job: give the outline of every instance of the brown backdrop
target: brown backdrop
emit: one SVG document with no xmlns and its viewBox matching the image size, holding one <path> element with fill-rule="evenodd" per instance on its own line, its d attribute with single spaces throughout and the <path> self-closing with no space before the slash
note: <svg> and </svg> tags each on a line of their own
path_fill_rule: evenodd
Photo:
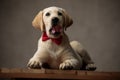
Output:
<svg viewBox="0 0 120 80">
<path fill-rule="evenodd" d="M 47 7 L 52 6 L 58 6 L 66 9 L 68 13 L 73 17 L 74 23 L 66 32 L 70 38 L 70 40 L 79 40 L 88 51 L 90 55 L 95 62 L 98 68 L 97 70 L 100 71 L 120 71 L 120 20 L 120 0 L 0 0 L 0 67 L 6 67 L 10 68 L 17 67 L 26 67 L 26 65 L 28 61 L 33 55 L 37 48 L 37 41 L 40 36 L 40 31 L 33 28 L 31 24 L 32 21 L 35 15 L 41 10 Z"/>
</svg>

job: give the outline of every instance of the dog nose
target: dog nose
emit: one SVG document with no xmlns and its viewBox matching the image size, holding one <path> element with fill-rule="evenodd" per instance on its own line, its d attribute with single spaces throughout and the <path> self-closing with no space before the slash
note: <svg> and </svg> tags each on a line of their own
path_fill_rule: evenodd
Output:
<svg viewBox="0 0 120 80">
<path fill-rule="evenodd" d="M 52 20 L 52 25 L 57 25 L 59 21 L 60 20 L 56 17 L 55 16 Z"/>
</svg>

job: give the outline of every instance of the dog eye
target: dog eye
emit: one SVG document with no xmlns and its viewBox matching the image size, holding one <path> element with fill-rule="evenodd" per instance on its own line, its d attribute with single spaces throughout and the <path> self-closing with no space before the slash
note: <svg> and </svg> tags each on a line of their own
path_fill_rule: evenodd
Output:
<svg viewBox="0 0 120 80">
<path fill-rule="evenodd" d="M 47 14 L 46 12 L 46 16 L 50 16 L 50 15 L 49 11 Z"/>
<path fill-rule="evenodd" d="M 57 13 L 59 14 L 57 15 L 62 16 L 62 13 L 60 12 Z"/>
</svg>

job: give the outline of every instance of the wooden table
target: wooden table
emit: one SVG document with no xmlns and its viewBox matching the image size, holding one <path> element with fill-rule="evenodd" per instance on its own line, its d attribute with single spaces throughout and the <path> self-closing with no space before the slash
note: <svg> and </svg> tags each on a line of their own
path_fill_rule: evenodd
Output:
<svg viewBox="0 0 120 80">
<path fill-rule="evenodd" d="M 13 69 L 7 68 L 1 68 L 0 71 L 0 78 L 26 78 L 26 79 L 30 78 L 43 79 L 77 79 L 82 80 L 80 79 L 84 80 L 82 79 L 91 80 L 107 80 L 105 79 L 110 80 L 120 80 L 120 72 L 103 72 L 93 71 L 89 71 L 73 70 L 60 70 L 44 69 L 28 69 L 12 68 Z"/>
</svg>

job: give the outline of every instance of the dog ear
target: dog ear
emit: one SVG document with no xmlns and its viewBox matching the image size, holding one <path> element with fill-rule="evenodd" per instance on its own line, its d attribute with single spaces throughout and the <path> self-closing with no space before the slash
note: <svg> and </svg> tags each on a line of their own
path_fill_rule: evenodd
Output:
<svg viewBox="0 0 120 80">
<path fill-rule="evenodd" d="M 32 22 L 33 27 L 34 27 L 41 30 L 42 31 L 44 31 L 45 25 L 44 27 L 43 18 L 43 11 L 40 11 L 35 17 L 33 21 Z"/>
<path fill-rule="evenodd" d="M 63 10 L 64 22 L 63 26 L 65 27 L 65 30 L 73 24 L 73 20 L 72 19 L 64 9 Z"/>
</svg>

